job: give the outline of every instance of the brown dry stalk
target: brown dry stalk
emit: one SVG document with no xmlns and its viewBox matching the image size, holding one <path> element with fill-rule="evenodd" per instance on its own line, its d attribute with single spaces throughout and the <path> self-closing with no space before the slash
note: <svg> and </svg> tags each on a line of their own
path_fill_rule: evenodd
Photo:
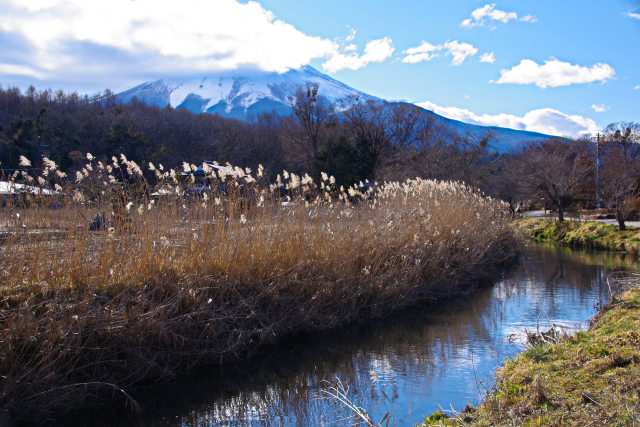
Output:
<svg viewBox="0 0 640 427">
<path fill-rule="evenodd" d="M 96 188 L 67 187 L 63 198 L 52 207 L 36 206 L 0 213 L 4 233 L 0 254 L 0 409 L 17 421 L 94 402 L 132 402 L 125 391 L 136 384 L 173 378 L 190 367 L 247 357 L 261 347 L 296 332 L 334 328 L 358 320 L 380 317 L 407 305 L 468 292 L 483 281 L 491 280 L 514 255 L 513 237 L 504 205 L 460 184 L 420 180 L 380 185 L 374 198 L 359 193 L 358 186 L 344 191 L 331 187 L 327 178 L 324 192 L 310 181 L 293 176 L 285 177 L 288 195 L 244 177 L 227 180 L 227 193 L 211 193 L 206 197 L 170 196 L 153 201 L 143 190 L 126 191 L 114 202 L 106 180 Z M 105 230 L 89 231 L 85 224 L 98 211 L 112 220 Z"/>
</svg>

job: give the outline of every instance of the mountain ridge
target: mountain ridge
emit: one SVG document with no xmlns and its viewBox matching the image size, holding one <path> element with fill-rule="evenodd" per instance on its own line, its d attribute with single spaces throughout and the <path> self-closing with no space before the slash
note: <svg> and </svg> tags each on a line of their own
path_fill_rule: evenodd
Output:
<svg viewBox="0 0 640 427">
<path fill-rule="evenodd" d="M 274 112 L 281 116 L 292 115 L 291 101 L 299 87 L 311 84 L 318 84 L 318 95 L 333 103 L 346 98 L 354 98 L 392 103 L 353 88 L 307 65 L 297 69 L 292 69 L 283 74 L 255 71 L 243 73 L 211 73 L 207 76 L 195 78 L 170 78 L 147 82 L 117 94 L 115 99 L 126 104 L 135 98 L 148 104 L 164 108 L 168 105 L 177 109 L 183 108 L 195 113 L 208 113 L 246 121 L 250 118 L 266 112 Z M 494 134 L 493 144 L 496 151 L 508 151 L 522 146 L 531 141 L 551 138 L 555 136 L 535 132 L 492 126 L 481 126 L 447 118 L 429 110 L 416 106 L 422 110 L 439 118 L 460 133 L 478 136 L 490 131 Z"/>
</svg>

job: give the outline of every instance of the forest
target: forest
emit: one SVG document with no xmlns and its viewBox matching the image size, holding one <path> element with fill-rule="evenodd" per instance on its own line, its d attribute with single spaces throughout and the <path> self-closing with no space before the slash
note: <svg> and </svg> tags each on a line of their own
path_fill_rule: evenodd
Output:
<svg viewBox="0 0 640 427">
<path fill-rule="evenodd" d="M 301 176 L 306 172 L 317 180 L 324 171 L 346 187 L 358 182 L 401 180 L 417 178 L 460 181 L 507 202 L 513 211 L 534 205 L 554 210 L 562 221 L 567 210 L 601 207 L 614 210 L 623 229 L 625 220 L 634 217 L 640 207 L 639 190 L 640 123 L 631 122 L 614 123 L 604 128 L 601 135 L 576 139 L 561 137 L 530 143 L 506 153 L 498 153 L 492 145 L 496 133 L 488 129 L 483 135 L 459 134 L 437 116 L 411 104 L 347 99 L 331 105 L 317 93 L 317 86 L 301 87 L 291 101 L 294 115 L 262 114 L 245 122 L 208 114 L 194 114 L 184 109 L 162 108 L 148 105 L 135 99 L 126 104 L 119 103 L 110 89 L 93 97 L 60 91 L 10 88 L 0 90 L 0 168 L 5 179 L 20 169 L 20 155 L 32 160 L 31 168 L 42 169 L 44 156 L 53 161 L 70 177 L 83 168 L 87 151 L 100 160 L 123 154 L 138 164 L 159 163 L 168 168 L 178 167 L 184 162 L 198 164 L 210 160 L 253 168 L 261 164 L 270 179 L 283 170 L 293 171 Z M 153 182 L 153 173 L 146 171 L 147 178 Z"/>
</svg>

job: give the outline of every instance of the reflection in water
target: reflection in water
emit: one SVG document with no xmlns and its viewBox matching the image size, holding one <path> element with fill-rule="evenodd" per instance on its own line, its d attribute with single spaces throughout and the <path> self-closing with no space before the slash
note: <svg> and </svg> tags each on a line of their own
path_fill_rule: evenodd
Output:
<svg viewBox="0 0 640 427">
<path fill-rule="evenodd" d="M 536 245 L 527 248 L 518 267 L 497 284 L 474 293 L 468 298 L 414 309 L 391 318 L 355 326 L 320 336 L 302 336 L 268 349 L 252 361 L 209 368 L 193 375 L 142 400 L 144 414 L 124 420 L 129 425 L 318 425 L 333 422 L 346 416 L 345 409 L 332 400 L 318 398 L 319 390 L 328 386 L 324 381 L 339 378 L 350 387 L 350 399 L 368 410 L 374 420 L 379 420 L 389 409 L 394 415 L 394 425 L 412 424 L 440 407 L 462 409 L 468 402 L 477 403 L 491 386 L 491 374 L 500 363 L 522 349 L 521 338 L 525 330 L 547 329 L 553 324 L 573 328 L 582 326 L 608 298 L 608 266 L 622 265 L 626 262 L 621 256 L 570 251 L 560 248 Z M 376 372 L 378 380 L 372 388 L 371 372 Z"/>
</svg>

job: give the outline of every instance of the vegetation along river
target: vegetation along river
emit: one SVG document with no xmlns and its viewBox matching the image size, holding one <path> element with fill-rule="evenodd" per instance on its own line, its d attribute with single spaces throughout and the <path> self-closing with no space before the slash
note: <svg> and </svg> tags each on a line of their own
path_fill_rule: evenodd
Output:
<svg viewBox="0 0 640 427">
<path fill-rule="evenodd" d="M 492 385 L 492 372 L 508 357 L 523 350 L 525 331 L 546 330 L 553 324 L 572 329 L 587 327 L 587 321 L 609 297 L 608 276 L 615 270 L 632 262 L 621 254 L 576 251 L 565 248 L 533 244 L 526 247 L 518 265 L 492 286 L 481 289 L 468 297 L 410 310 L 383 320 L 357 325 L 324 335 L 302 336 L 269 348 L 251 361 L 203 369 L 180 381 L 145 393 L 142 414 L 128 416 L 122 424 L 145 426 L 178 425 L 344 425 L 351 423 L 343 418 L 351 414 L 343 405 L 322 393 L 339 378 L 344 385 L 352 402 L 368 410 L 373 420 L 378 422 L 388 410 L 394 415 L 390 425 L 412 425 L 439 408 L 461 410 L 468 403 L 478 403 Z"/>
</svg>

